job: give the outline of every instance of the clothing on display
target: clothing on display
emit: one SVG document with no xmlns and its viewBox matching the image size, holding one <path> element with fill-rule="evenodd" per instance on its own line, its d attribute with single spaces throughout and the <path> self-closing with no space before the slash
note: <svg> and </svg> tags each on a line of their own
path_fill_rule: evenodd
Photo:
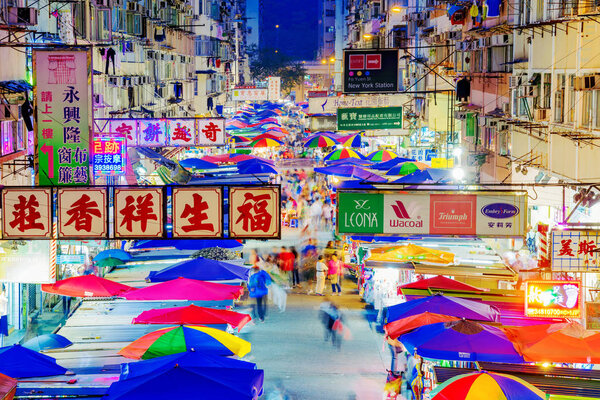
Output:
<svg viewBox="0 0 600 400">
<path fill-rule="evenodd" d="M 208 111 L 212 111 L 213 107 L 214 107 L 213 103 L 213 99 L 212 97 L 208 97 L 207 100 L 207 107 Z"/>
<path fill-rule="evenodd" d="M 109 65 L 111 60 L 112 60 L 113 70 L 113 75 L 116 75 L 115 66 L 115 59 L 116 53 L 114 49 L 112 48 L 108 48 L 106 52 L 106 63 L 105 74 L 109 74 Z"/>
<path fill-rule="evenodd" d="M 180 82 L 175 82 L 174 85 L 174 97 L 178 99 L 183 98 L 183 84 Z"/>
</svg>

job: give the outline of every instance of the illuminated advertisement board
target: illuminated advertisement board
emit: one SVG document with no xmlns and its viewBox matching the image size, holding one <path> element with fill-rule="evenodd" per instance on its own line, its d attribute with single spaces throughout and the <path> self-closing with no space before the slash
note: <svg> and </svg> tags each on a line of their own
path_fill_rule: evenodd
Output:
<svg viewBox="0 0 600 400">
<path fill-rule="evenodd" d="M 558 280 L 556 281 L 526 281 L 525 304 L 525 315 L 530 317 L 545 318 L 581 318 L 581 281 L 566 281 Z"/>
</svg>

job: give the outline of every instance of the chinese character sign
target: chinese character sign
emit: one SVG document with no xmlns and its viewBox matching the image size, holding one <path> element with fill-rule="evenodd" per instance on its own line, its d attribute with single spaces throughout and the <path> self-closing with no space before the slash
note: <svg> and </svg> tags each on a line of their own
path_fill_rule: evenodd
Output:
<svg viewBox="0 0 600 400">
<path fill-rule="evenodd" d="M 196 132 L 194 119 L 175 119 L 167 121 L 168 125 L 169 137 L 169 146 L 193 146 L 195 143 L 195 138 Z"/>
<path fill-rule="evenodd" d="M 125 174 L 126 164 L 126 154 L 125 137 L 115 137 L 105 136 L 95 138 L 92 147 L 93 159 L 92 159 L 94 175 L 108 175 L 113 176 Z"/>
<path fill-rule="evenodd" d="M 2 190 L 2 221 L 3 239 L 27 238 L 38 239 L 51 238 L 52 231 L 51 216 L 52 194 L 50 188 L 40 188 L 36 189 L 30 188 L 12 188 Z"/>
<path fill-rule="evenodd" d="M 126 188 L 128 189 L 115 188 L 114 193 L 114 221 L 115 237 L 119 238 L 136 237 L 162 237 L 164 232 L 163 223 L 163 200 L 161 188 Z"/>
<path fill-rule="evenodd" d="M 249 237 L 276 238 L 280 237 L 280 195 L 278 187 L 245 188 L 235 187 L 231 187 L 229 193 L 229 233 L 230 237 Z"/>
<path fill-rule="evenodd" d="M 89 183 L 89 100 L 88 95 L 89 79 L 89 53 L 85 51 L 33 51 L 36 78 L 37 122 L 38 149 L 37 156 L 39 185 L 85 185 Z"/>
<path fill-rule="evenodd" d="M 137 146 L 138 142 L 138 136 L 137 121 L 135 120 L 119 119 L 109 120 L 110 134 L 122 136 L 126 139 L 127 146 Z"/>
<path fill-rule="evenodd" d="M 526 281 L 525 298 L 525 315 L 530 317 L 551 318 L 579 318 L 581 315 L 581 281 Z"/>
<path fill-rule="evenodd" d="M 588 230 L 561 230 L 552 232 L 552 252 L 551 263 L 553 271 L 561 272 L 587 272 L 600 271 L 600 231 Z"/>
<path fill-rule="evenodd" d="M 173 188 L 172 201 L 172 212 L 173 234 L 173 238 L 215 238 L 223 236 L 222 221 L 222 192 L 221 188 Z"/>
<path fill-rule="evenodd" d="M 234 89 L 232 93 L 232 101 L 255 101 L 268 100 L 268 88 L 240 88 L 238 89 Z"/>
<path fill-rule="evenodd" d="M 269 77 L 268 80 L 268 100 L 272 101 L 276 101 L 280 99 L 281 97 L 281 78 L 279 77 Z"/>
<path fill-rule="evenodd" d="M 225 144 L 225 119 L 207 118 L 209 119 L 196 119 L 197 129 L 197 138 L 196 142 L 198 146 L 217 146 Z"/>
<path fill-rule="evenodd" d="M 107 188 L 82 188 L 72 189 L 60 188 L 57 193 L 58 207 L 58 234 L 59 238 L 106 238 L 108 233 L 107 198 L 108 192 Z"/>
<path fill-rule="evenodd" d="M 155 147 L 162 147 L 166 145 L 167 133 L 167 122 L 164 120 L 153 119 L 153 120 L 138 120 L 139 134 L 139 138 L 138 142 L 140 146 Z"/>
</svg>

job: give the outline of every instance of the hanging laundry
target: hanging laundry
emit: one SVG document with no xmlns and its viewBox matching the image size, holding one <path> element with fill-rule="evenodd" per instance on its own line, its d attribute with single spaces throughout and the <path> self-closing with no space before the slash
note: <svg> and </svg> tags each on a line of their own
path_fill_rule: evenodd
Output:
<svg viewBox="0 0 600 400">
<path fill-rule="evenodd" d="M 111 47 L 106 52 L 106 63 L 105 74 L 109 74 L 109 65 L 111 60 L 112 60 L 113 70 L 113 75 L 116 75 L 115 66 L 115 58 L 116 54 L 115 50 Z"/>
<path fill-rule="evenodd" d="M 486 0 L 487 12 L 487 17 L 496 17 L 500 16 L 500 8 L 502 0 Z"/>
<path fill-rule="evenodd" d="M 467 78 L 463 78 L 457 82 L 456 85 L 456 92 L 458 101 L 465 102 L 469 101 L 470 93 L 470 82 Z"/>
<path fill-rule="evenodd" d="M 212 97 L 208 97 L 207 100 L 207 107 L 208 111 L 212 111 L 213 107 L 213 99 Z"/>
<path fill-rule="evenodd" d="M 217 58 L 215 64 L 216 68 L 220 68 L 221 64 L 221 62 L 220 58 Z"/>
<path fill-rule="evenodd" d="M 29 101 L 28 97 L 28 93 L 26 91 L 25 96 L 25 101 L 21 106 L 21 112 L 23 120 L 28 132 L 32 132 L 33 130 L 33 123 L 32 121 L 33 109 Z"/>
</svg>

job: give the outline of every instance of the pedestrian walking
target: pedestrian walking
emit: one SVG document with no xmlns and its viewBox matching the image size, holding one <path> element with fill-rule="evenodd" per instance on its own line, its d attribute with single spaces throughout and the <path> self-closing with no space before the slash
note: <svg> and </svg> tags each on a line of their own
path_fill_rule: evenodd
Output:
<svg viewBox="0 0 600 400">
<path fill-rule="evenodd" d="M 295 257 L 290 251 L 289 252 L 285 246 L 281 248 L 279 256 L 279 267 L 282 272 L 287 276 L 288 282 L 288 286 L 291 287 L 292 283 L 292 272 L 294 268 Z"/>
<path fill-rule="evenodd" d="M 320 315 L 325 331 L 325 342 L 331 340 L 332 345 L 339 349 L 341 346 L 341 336 L 339 335 L 341 325 L 342 315 L 338 307 L 332 301 L 325 301 L 320 306 Z"/>
<path fill-rule="evenodd" d="M 299 265 L 300 260 L 299 259 L 299 255 L 295 248 L 296 247 L 291 247 L 290 251 L 293 256 L 293 260 L 292 281 L 292 287 L 298 287 L 300 286 Z"/>
<path fill-rule="evenodd" d="M 253 271 L 252 275 L 250 275 L 248 283 L 249 296 L 256 299 L 255 316 L 263 323 L 267 310 L 267 301 L 268 287 L 272 282 L 270 275 L 265 271 L 261 269 L 258 265 L 252 267 Z"/>
<path fill-rule="evenodd" d="M 332 294 L 335 295 L 337 291 L 337 296 L 341 295 L 340 276 L 340 272 L 342 267 L 341 263 L 338 259 L 338 255 L 336 251 L 331 255 L 331 259 L 329 262 L 328 269 L 329 279 L 331 284 L 332 290 Z"/>
<path fill-rule="evenodd" d="M 316 264 L 316 284 L 315 291 L 316 295 L 320 296 L 324 296 L 323 291 L 325 286 L 325 282 L 328 271 L 327 265 L 323 262 L 324 258 L 323 255 L 319 255 L 318 260 Z"/>
</svg>

